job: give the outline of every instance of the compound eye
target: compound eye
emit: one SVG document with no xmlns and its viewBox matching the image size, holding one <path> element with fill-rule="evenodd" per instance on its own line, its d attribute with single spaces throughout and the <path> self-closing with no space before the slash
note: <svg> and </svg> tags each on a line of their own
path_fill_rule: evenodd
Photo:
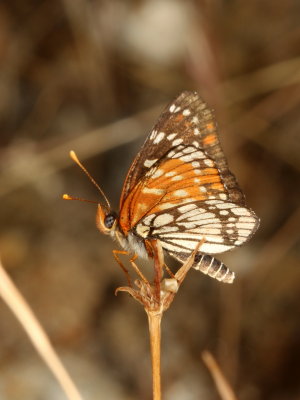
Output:
<svg viewBox="0 0 300 400">
<path fill-rule="evenodd" d="M 116 219 L 116 216 L 112 214 L 107 214 L 104 219 L 104 223 L 105 227 L 109 229 L 112 228 L 113 225 Z"/>
</svg>

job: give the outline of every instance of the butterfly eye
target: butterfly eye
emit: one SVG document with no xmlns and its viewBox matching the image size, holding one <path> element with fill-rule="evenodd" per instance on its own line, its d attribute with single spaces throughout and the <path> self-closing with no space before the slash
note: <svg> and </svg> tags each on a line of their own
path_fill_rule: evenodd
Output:
<svg viewBox="0 0 300 400">
<path fill-rule="evenodd" d="M 105 227 L 109 229 L 112 228 L 113 225 L 116 219 L 116 216 L 112 214 L 107 214 L 104 219 L 104 223 Z"/>
</svg>

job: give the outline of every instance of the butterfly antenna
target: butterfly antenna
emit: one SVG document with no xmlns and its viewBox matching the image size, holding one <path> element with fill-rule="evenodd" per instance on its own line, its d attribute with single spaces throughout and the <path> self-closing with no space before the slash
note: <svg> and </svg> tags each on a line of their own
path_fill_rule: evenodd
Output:
<svg viewBox="0 0 300 400">
<path fill-rule="evenodd" d="M 79 160 L 76 154 L 72 149 L 70 152 L 70 156 L 73 161 L 79 166 L 98 190 L 104 199 L 109 209 L 111 208 L 110 204 L 106 196 L 101 188 L 87 170 L 82 164 Z M 63 196 L 64 199 L 73 200 L 80 200 L 87 201 L 87 200 L 76 198 L 66 195 Z M 91 202 L 93 201 L 89 201 L 87 202 Z"/>
<path fill-rule="evenodd" d="M 63 194 L 62 197 L 65 200 L 74 200 L 86 202 L 96 204 L 98 204 L 98 202 L 96 201 L 89 200 L 82 198 L 71 196 L 67 194 Z"/>
</svg>

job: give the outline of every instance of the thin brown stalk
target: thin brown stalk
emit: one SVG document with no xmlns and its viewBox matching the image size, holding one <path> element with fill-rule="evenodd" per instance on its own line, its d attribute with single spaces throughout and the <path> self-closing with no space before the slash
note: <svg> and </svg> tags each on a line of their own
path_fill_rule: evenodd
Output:
<svg viewBox="0 0 300 400">
<path fill-rule="evenodd" d="M 161 400 L 161 321 L 163 312 L 147 311 L 148 319 L 150 340 L 151 356 L 152 367 L 153 391 L 153 400 Z"/>
<path fill-rule="evenodd" d="M 153 395 L 153 400 L 161 400 L 161 323 L 163 314 L 170 306 L 180 286 L 183 282 L 187 274 L 194 262 L 194 258 L 200 247 L 205 241 L 204 237 L 197 245 L 194 251 L 188 259 L 171 279 L 162 279 L 163 275 L 164 258 L 162 249 L 160 244 L 157 240 L 152 242 L 152 247 L 155 253 L 154 261 L 155 267 L 155 271 L 154 283 L 152 284 L 146 280 L 137 280 L 134 282 L 136 287 L 119 287 L 115 292 L 127 292 L 136 300 L 143 305 L 148 316 L 152 369 Z"/>
</svg>

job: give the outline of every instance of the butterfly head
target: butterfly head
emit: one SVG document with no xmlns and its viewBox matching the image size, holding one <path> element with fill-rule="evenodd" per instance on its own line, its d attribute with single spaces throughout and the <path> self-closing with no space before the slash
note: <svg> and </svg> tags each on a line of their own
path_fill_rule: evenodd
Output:
<svg viewBox="0 0 300 400">
<path fill-rule="evenodd" d="M 97 212 L 96 217 L 96 225 L 100 232 L 114 236 L 117 226 L 117 214 L 104 205 L 98 204 Z"/>
</svg>

